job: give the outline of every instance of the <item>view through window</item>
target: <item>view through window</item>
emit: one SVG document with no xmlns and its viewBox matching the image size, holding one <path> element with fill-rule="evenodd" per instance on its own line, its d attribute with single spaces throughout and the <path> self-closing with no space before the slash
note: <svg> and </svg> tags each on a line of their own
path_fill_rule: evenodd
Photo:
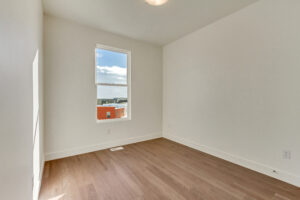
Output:
<svg viewBox="0 0 300 200">
<path fill-rule="evenodd" d="M 114 48 L 104 47 L 106 48 L 98 47 L 96 49 L 96 74 L 97 96 L 97 120 L 105 120 L 123 118 L 128 118 L 129 112 L 129 105 L 128 98 L 129 94 L 128 81 L 129 64 L 130 58 L 130 53 L 124 50 L 115 50 Z"/>
</svg>

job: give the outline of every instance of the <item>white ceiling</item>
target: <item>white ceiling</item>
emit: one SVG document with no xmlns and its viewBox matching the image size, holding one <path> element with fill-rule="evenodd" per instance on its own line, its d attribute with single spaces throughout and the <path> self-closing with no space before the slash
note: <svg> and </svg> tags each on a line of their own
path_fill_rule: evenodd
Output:
<svg viewBox="0 0 300 200">
<path fill-rule="evenodd" d="M 145 3 L 145 0 L 43 0 L 45 13 L 51 15 L 75 21 L 83 24 L 114 33 L 132 38 L 149 42 L 160 45 L 164 45 L 181 37 L 182 36 L 207 25 L 246 6 L 258 0 L 171 0 L 165 5 L 158 7 L 151 6 Z"/>
</svg>

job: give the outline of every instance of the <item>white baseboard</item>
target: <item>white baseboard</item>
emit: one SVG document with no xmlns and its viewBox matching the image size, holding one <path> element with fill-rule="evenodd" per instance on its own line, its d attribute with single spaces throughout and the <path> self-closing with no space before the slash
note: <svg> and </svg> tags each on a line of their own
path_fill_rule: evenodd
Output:
<svg viewBox="0 0 300 200">
<path fill-rule="evenodd" d="M 189 147 L 206 153 L 225 160 L 244 167 L 261 173 L 266 175 L 280 180 L 291 184 L 295 186 L 300 187 L 300 177 L 296 175 L 277 169 L 276 169 L 254 161 L 245 159 L 225 152 L 212 148 L 202 145 L 200 145 L 194 142 L 174 135 L 164 134 L 163 135 L 164 139 L 165 138 L 184 145 Z M 273 172 L 275 169 L 276 173 Z"/>
<path fill-rule="evenodd" d="M 58 159 L 71 156 L 87 153 L 97 151 L 114 147 L 124 145 L 140 142 L 163 137 L 162 136 L 162 133 L 156 133 L 154 134 L 137 137 L 129 138 L 113 141 L 107 142 L 100 144 L 93 145 L 75 148 L 71 149 L 67 149 L 63 151 L 55 152 L 50 152 L 45 154 L 45 159 L 46 161 Z"/>
</svg>

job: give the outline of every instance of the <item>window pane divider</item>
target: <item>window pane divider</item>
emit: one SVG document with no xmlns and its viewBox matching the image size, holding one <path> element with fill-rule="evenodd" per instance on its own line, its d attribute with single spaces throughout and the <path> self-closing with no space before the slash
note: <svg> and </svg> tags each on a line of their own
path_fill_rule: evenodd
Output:
<svg viewBox="0 0 300 200">
<path fill-rule="evenodd" d="M 96 83 L 96 85 L 109 86 L 117 86 L 124 87 L 128 87 L 128 84 L 120 84 L 106 83 Z"/>
</svg>

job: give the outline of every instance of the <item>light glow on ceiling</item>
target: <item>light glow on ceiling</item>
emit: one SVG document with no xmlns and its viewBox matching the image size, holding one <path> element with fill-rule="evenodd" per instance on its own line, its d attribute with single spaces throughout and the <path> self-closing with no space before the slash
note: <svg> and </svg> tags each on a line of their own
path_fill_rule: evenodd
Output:
<svg viewBox="0 0 300 200">
<path fill-rule="evenodd" d="M 167 3 L 168 0 L 144 0 L 149 4 L 155 6 L 159 6 L 164 4 Z"/>
</svg>

